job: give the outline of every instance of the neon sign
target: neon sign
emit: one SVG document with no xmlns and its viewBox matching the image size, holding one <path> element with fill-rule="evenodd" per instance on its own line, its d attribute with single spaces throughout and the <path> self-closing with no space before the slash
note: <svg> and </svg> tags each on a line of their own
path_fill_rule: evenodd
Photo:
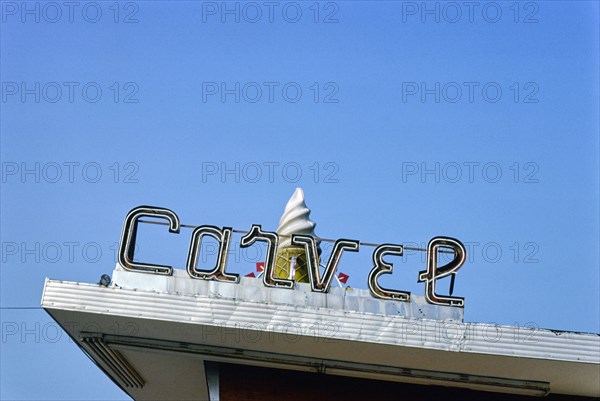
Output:
<svg viewBox="0 0 600 401">
<path fill-rule="evenodd" d="M 219 228 L 215 226 L 205 225 L 193 228 L 186 265 L 187 274 L 193 279 L 210 280 L 233 283 L 240 283 L 239 275 L 226 272 L 230 244 L 233 230 L 230 226 Z M 448 237 L 434 237 L 429 241 L 426 251 L 426 269 L 418 273 L 418 282 L 425 282 L 425 298 L 430 304 L 449 306 L 464 307 L 464 298 L 436 294 L 436 281 L 456 273 L 466 261 L 466 251 L 464 245 L 458 240 Z M 126 270 L 130 271 L 163 275 L 172 275 L 174 267 L 134 261 L 134 252 L 137 229 L 141 218 L 148 217 L 167 220 L 169 232 L 179 234 L 181 226 L 178 216 L 170 209 L 148 206 L 140 206 L 130 210 L 125 219 L 118 254 L 118 262 Z M 291 234 L 291 245 L 305 249 L 307 257 L 308 275 L 312 291 L 325 293 L 329 291 L 335 272 L 344 252 L 358 252 L 360 247 L 360 242 L 355 240 L 337 239 L 322 274 L 318 259 L 317 243 L 319 239 L 309 235 Z M 376 298 L 410 302 L 410 292 L 383 288 L 379 283 L 380 275 L 393 273 L 394 265 L 384 260 L 385 255 L 402 256 L 404 251 L 403 244 L 380 244 L 374 251 L 372 256 L 373 266 L 368 275 L 367 283 L 372 296 Z M 267 248 L 263 279 L 263 284 L 268 287 L 293 289 L 296 281 L 275 276 L 275 259 L 280 237 L 276 232 L 263 231 L 261 225 L 252 225 L 251 229 L 241 238 L 240 247 L 249 247 L 258 242 L 267 242 Z M 197 268 L 202 239 L 207 235 L 218 241 L 219 247 L 215 266 L 209 270 L 202 270 Z M 438 253 L 443 250 L 451 250 L 455 257 L 444 266 L 438 266 Z"/>
</svg>

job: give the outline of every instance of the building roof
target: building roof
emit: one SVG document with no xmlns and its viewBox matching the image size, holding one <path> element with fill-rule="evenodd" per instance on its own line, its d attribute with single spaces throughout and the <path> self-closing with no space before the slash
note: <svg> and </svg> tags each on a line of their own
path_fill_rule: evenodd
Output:
<svg viewBox="0 0 600 401">
<path fill-rule="evenodd" d="M 209 399 L 204 360 L 317 372 L 337 375 L 531 395 L 561 394 L 600 397 L 600 336 L 595 334 L 462 322 L 462 308 L 432 306 L 417 297 L 410 303 L 376 300 L 363 290 L 331 289 L 329 294 L 313 293 L 308 285 L 298 283 L 294 290 L 263 287 L 261 280 L 244 278 L 237 284 L 192 279 L 183 271 L 175 270 L 173 277 L 125 271 L 117 266 L 110 286 L 46 280 L 41 305 L 71 336 L 107 375 L 135 399 Z"/>
</svg>

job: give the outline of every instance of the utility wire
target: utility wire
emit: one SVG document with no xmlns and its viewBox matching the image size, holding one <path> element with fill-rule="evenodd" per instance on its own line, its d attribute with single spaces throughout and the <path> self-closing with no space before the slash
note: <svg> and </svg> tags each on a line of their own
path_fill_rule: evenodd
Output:
<svg viewBox="0 0 600 401">
<path fill-rule="evenodd" d="M 21 306 L 17 306 L 15 307 L 0 307 L 0 310 L 29 310 L 40 309 L 44 309 L 41 307 L 33 307 Z"/>
<path fill-rule="evenodd" d="M 143 223 L 160 225 L 169 226 L 170 224 L 166 222 L 156 221 L 142 220 L 138 220 L 138 222 Z M 411 247 L 404 247 L 405 250 L 427 252 L 427 248 Z M 329 239 L 325 238 L 315 237 L 315 241 L 316 240 L 324 242 L 335 243 L 337 240 Z M 360 245 L 367 246 L 377 247 L 381 245 L 381 244 L 366 242 L 359 242 Z M 200 226 L 180 224 L 181 227 L 184 228 L 194 229 Z M 244 230 L 232 229 L 234 233 L 246 234 L 250 231 Z M 443 253 L 454 254 L 454 251 L 444 250 L 440 250 L 437 252 Z M 281 237 L 287 238 L 291 237 L 291 235 L 278 235 Z"/>
</svg>

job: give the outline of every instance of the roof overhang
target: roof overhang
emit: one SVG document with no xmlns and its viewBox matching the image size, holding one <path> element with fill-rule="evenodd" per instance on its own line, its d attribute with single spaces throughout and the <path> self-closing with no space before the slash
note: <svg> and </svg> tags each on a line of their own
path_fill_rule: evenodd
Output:
<svg viewBox="0 0 600 401">
<path fill-rule="evenodd" d="M 107 286 L 47 280 L 41 305 L 72 337 L 97 365 L 134 399 L 209 399 L 204 361 L 226 362 L 392 381 L 448 386 L 517 394 L 544 395 L 551 393 L 599 397 L 600 393 L 600 335 L 462 322 L 453 311 L 434 310 L 440 320 L 416 318 L 408 311 L 385 314 L 365 311 L 376 306 L 359 297 L 353 300 L 338 291 L 331 294 L 312 293 L 300 284 L 295 290 L 263 288 L 259 280 L 243 278 L 240 284 L 221 283 L 195 280 L 180 274 L 168 277 L 129 272 L 116 268 L 113 277 L 114 286 Z M 391 310 L 383 302 L 380 310 Z"/>
</svg>

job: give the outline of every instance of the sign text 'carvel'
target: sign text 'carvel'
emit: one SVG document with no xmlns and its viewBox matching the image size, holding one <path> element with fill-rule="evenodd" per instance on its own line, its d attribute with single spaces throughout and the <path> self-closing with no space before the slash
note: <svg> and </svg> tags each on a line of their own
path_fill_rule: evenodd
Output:
<svg viewBox="0 0 600 401">
<path fill-rule="evenodd" d="M 186 265 L 187 272 L 191 278 L 235 283 L 239 283 L 239 275 L 226 272 L 230 244 L 233 230 L 230 226 L 220 228 L 208 225 L 195 227 L 192 232 Z M 426 270 L 419 272 L 417 281 L 425 283 L 425 298 L 430 304 L 464 307 L 464 298 L 440 295 L 436 294 L 436 281 L 455 273 L 461 268 L 466 259 L 466 251 L 464 245 L 458 240 L 447 237 L 433 237 L 427 245 Z M 149 217 L 165 219 L 169 222 L 169 232 L 179 233 L 181 226 L 179 218 L 173 211 L 164 208 L 148 206 L 140 206 L 131 210 L 125 218 L 118 256 L 119 263 L 125 270 L 165 275 L 172 275 L 173 268 L 169 266 L 138 262 L 134 262 L 134 252 L 137 229 L 140 217 Z M 324 293 L 328 292 L 337 267 L 344 251 L 355 252 L 359 250 L 360 241 L 345 239 L 337 239 L 322 272 L 319 263 L 316 240 L 313 236 L 293 234 L 291 240 L 292 245 L 305 248 L 309 279 L 312 291 Z M 393 273 L 393 264 L 383 260 L 386 255 L 403 256 L 404 246 L 396 244 L 380 244 L 374 251 L 372 256 L 373 266 L 368 275 L 368 286 L 372 295 L 376 298 L 410 302 L 410 292 L 383 288 L 379 283 L 379 276 Z M 267 248 L 263 279 L 264 286 L 293 289 L 295 281 L 275 276 L 275 256 L 279 241 L 279 235 L 275 232 L 263 231 L 261 225 L 253 225 L 248 233 L 241 238 L 240 247 L 250 247 L 256 242 L 266 242 Z M 219 244 L 216 264 L 212 270 L 201 270 L 197 268 L 201 243 L 203 236 L 210 236 L 217 240 Z M 438 266 L 438 253 L 443 249 L 453 250 L 454 259 L 444 266 Z"/>
</svg>

